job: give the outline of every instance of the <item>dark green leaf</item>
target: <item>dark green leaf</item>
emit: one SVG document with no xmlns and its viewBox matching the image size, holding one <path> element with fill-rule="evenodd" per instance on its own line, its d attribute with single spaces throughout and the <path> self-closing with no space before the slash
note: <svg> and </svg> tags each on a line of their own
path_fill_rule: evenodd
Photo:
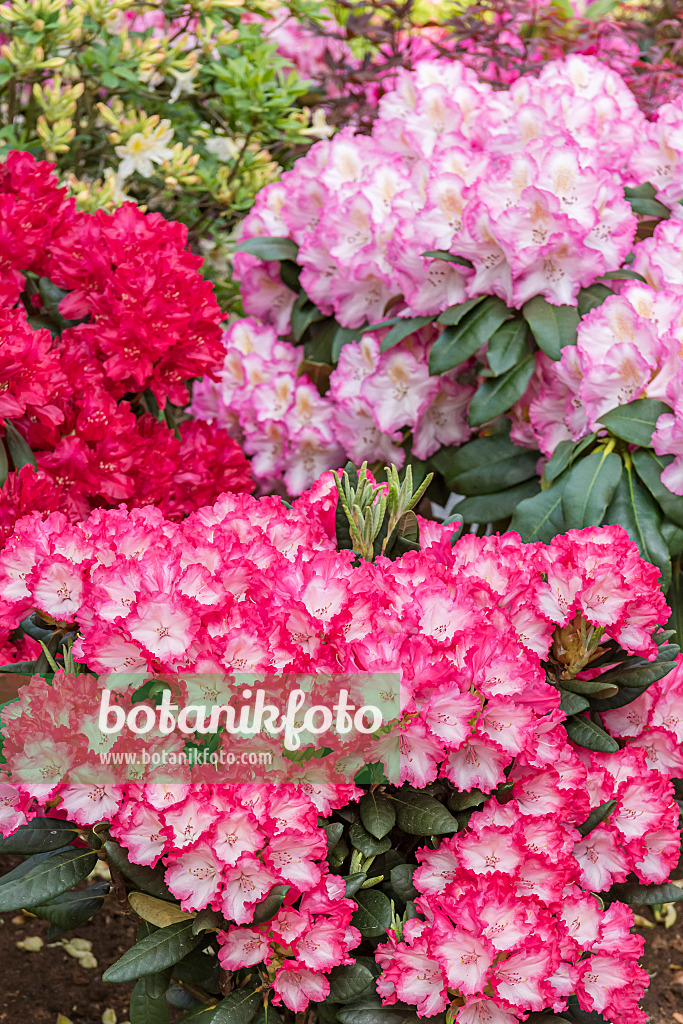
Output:
<svg viewBox="0 0 683 1024">
<path fill-rule="evenodd" d="M 389 832 L 396 822 L 396 813 L 393 803 L 382 792 L 374 791 L 362 797 L 359 804 L 361 819 L 365 828 L 370 835 L 380 840 Z"/>
<path fill-rule="evenodd" d="M 551 458 L 545 467 L 544 474 L 545 479 L 549 484 L 558 477 L 569 465 L 576 444 L 570 440 L 565 440 L 558 443 L 554 450 Z"/>
<path fill-rule="evenodd" d="M 661 533 L 671 558 L 675 558 L 683 553 L 683 529 L 667 520 L 664 520 L 661 525 Z"/>
<path fill-rule="evenodd" d="M 157 975 L 150 975 L 137 981 L 132 991 L 130 1003 L 130 1024 L 168 1024 L 169 1018 L 169 1007 L 166 997 L 166 986 L 160 995 L 155 989 L 153 979 L 157 978 Z"/>
<path fill-rule="evenodd" d="M 610 280 L 617 279 L 637 280 L 641 282 L 645 282 L 645 278 L 643 276 L 629 268 L 622 268 L 622 269 L 609 272 L 601 275 L 602 279 Z"/>
<path fill-rule="evenodd" d="M 647 905 L 678 902 L 683 899 L 683 889 L 670 883 L 665 883 L 658 885 L 645 885 L 625 883 L 620 883 L 613 886 L 610 891 L 610 896 L 630 906 Z"/>
<path fill-rule="evenodd" d="M 70 844 L 78 834 L 78 826 L 64 819 L 49 818 L 36 818 L 24 825 L 15 833 L 7 837 L 0 837 L 0 854 L 30 854 L 44 851 L 60 849 Z"/>
<path fill-rule="evenodd" d="M 502 324 L 489 340 L 488 347 L 488 363 L 494 375 L 498 376 L 509 370 L 527 354 L 527 336 L 528 330 L 526 322 L 522 319 L 513 319 Z"/>
<path fill-rule="evenodd" d="M 560 709 L 568 716 L 580 713 L 585 710 L 590 706 L 589 702 L 585 697 L 569 691 L 561 687 L 558 687 L 561 696 Z"/>
<path fill-rule="evenodd" d="M 361 328 L 347 328 L 337 325 L 334 334 L 331 345 L 331 355 L 333 363 L 337 362 L 342 349 L 347 344 L 353 342 L 359 339 L 361 332 Z"/>
<path fill-rule="evenodd" d="M 335 1002 L 346 1003 L 362 993 L 373 981 L 373 975 L 369 969 L 362 964 L 356 963 L 349 965 L 341 966 L 333 968 L 329 975 L 330 989 L 329 999 Z"/>
<path fill-rule="evenodd" d="M 266 261 L 292 260 L 296 262 L 299 248 L 293 240 L 283 237 L 272 237 L 260 236 L 243 240 L 235 246 L 235 252 L 245 252 Z"/>
<path fill-rule="evenodd" d="M 625 528 L 633 541 L 637 544 L 642 558 L 659 568 L 661 573 L 660 585 L 666 593 L 671 579 L 671 565 L 668 547 L 661 533 L 661 515 L 659 507 L 649 492 L 642 486 L 632 470 L 631 466 L 627 465 L 605 516 L 605 522 L 609 524 L 617 524 Z"/>
<path fill-rule="evenodd" d="M 217 931 L 225 928 L 226 923 L 221 914 L 207 907 L 199 912 L 192 922 L 192 930 L 193 934 L 197 935 L 204 931 Z"/>
<path fill-rule="evenodd" d="M 660 506 L 667 517 L 677 525 L 683 527 L 683 496 L 675 495 L 661 482 L 661 473 L 672 461 L 673 456 L 657 456 L 654 452 L 644 449 L 635 449 L 631 456 L 636 472 Z"/>
<path fill-rule="evenodd" d="M 439 801 L 425 793 L 407 790 L 400 790 L 393 797 L 396 807 L 398 827 L 408 834 L 421 836 L 430 835 L 448 834 L 457 831 L 457 821 Z"/>
<path fill-rule="evenodd" d="M 352 824 L 349 830 L 349 838 L 354 848 L 360 851 L 365 856 L 373 856 L 381 854 L 387 851 L 391 845 L 389 838 L 377 839 L 368 833 L 365 828 L 358 824 Z"/>
<path fill-rule="evenodd" d="M 324 314 L 302 293 L 297 298 L 293 306 L 291 316 L 291 331 L 296 341 L 300 341 L 307 328 L 313 323 L 324 319 Z M 328 347 L 331 348 L 331 336 Z M 310 358 L 309 353 L 305 354 Z"/>
<path fill-rule="evenodd" d="M 391 329 L 382 341 L 380 347 L 380 352 L 384 352 L 398 344 L 411 334 L 435 320 L 435 316 L 422 316 L 399 320 Z"/>
<path fill-rule="evenodd" d="M 254 923 L 259 924 L 263 923 L 272 919 L 282 906 L 285 897 L 290 888 L 290 885 L 278 885 L 273 887 L 265 899 L 254 908 L 253 919 Z"/>
<path fill-rule="evenodd" d="M 510 312 L 504 302 L 497 297 L 489 296 L 464 316 L 457 325 L 447 327 L 437 338 L 430 349 L 429 364 L 430 374 L 435 375 L 452 369 L 466 360 L 485 344 L 505 320 L 509 318 Z M 443 314 L 439 321 L 444 323 Z"/>
<path fill-rule="evenodd" d="M 567 529 L 579 529 L 600 524 L 619 483 L 623 467 L 621 458 L 613 452 L 604 450 L 595 452 L 576 462 L 570 471 L 562 497 L 562 515 Z"/>
<path fill-rule="evenodd" d="M 146 975 L 156 973 L 176 964 L 201 941 L 201 936 L 192 935 L 193 920 L 186 920 L 157 930 L 128 950 L 123 956 L 104 972 L 101 979 L 107 982 L 119 982 L 135 980 Z"/>
<path fill-rule="evenodd" d="M 21 675 L 32 676 L 36 674 L 37 661 L 31 661 L 29 662 L 22 662 L 0 666 L 0 673 L 18 674 Z"/>
<path fill-rule="evenodd" d="M 613 290 L 604 285 L 598 284 L 594 284 L 580 290 L 577 301 L 577 308 L 580 316 L 584 316 L 593 309 L 601 305 L 609 296 L 614 294 Z"/>
<path fill-rule="evenodd" d="M 562 347 L 576 344 L 577 329 L 579 321 L 579 314 L 576 307 L 564 305 L 553 305 L 539 295 L 525 303 L 522 308 L 522 312 L 530 327 L 538 346 L 553 360 L 560 360 Z"/>
<path fill-rule="evenodd" d="M 627 686 L 632 688 L 645 687 L 662 678 L 675 667 L 672 663 L 679 652 L 679 647 L 674 644 L 667 644 L 660 647 L 654 660 L 650 662 L 643 658 L 633 658 L 622 664 L 602 674 L 598 679 L 602 682 L 614 683 L 620 686 Z"/>
<path fill-rule="evenodd" d="M 357 872 L 345 877 L 346 885 L 345 895 L 347 899 L 351 897 L 359 890 L 367 879 L 367 872 Z"/>
<path fill-rule="evenodd" d="M 663 414 L 672 412 L 672 408 L 665 403 L 654 399 L 641 398 L 624 405 L 619 406 L 602 416 L 599 421 L 614 435 L 631 443 L 644 447 L 650 446 L 657 419 Z"/>
<path fill-rule="evenodd" d="M 606 699 L 615 695 L 618 691 L 618 687 L 614 684 L 604 682 L 601 678 L 593 679 L 581 679 L 575 678 L 568 680 L 563 680 L 563 688 L 571 692 L 587 697 L 599 699 Z"/>
<path fill-rule="evenodd" d="M 359 891 L 356 896 L 358 907 L 352 918 L 352 925 L 360 930 L 362 937 L 372 937 L 383 936 L 391 924 L 392 916 L 391 903 L 387 895 L 374 888 Z"/>
<path fill-rule="evenodd" d="M 37 464 L 35 456 L 24 438 L 9 419 L 5 419 L 5 443 L 14 464 L 14 468 L 18 470 L 25 465 L 31 465 L 37 468 Z"/>
<path fill-rule="evenodd" d="M 43 862 L 35 864 L 25 875 L 8 880 L 7 875 L 0 884 L 0 912 L 19 910 L 48 902 L 72 887 L 89 875 L 97 861 L 97 855 L 88 849 L 68 848 L 52 855 Z"/>
<path fill-rule="evenodd" d="M 569 738 L 578 745 L 591 750 L 602 752 L 615 752 L 619 750 L 619 744 L 600 726 L 589 719 L 582 716 L 575 716 L 567 719 L 565 726 Z"/>
<path fill-rule="evenodd" d="M 538 453 L 530 452 L 512 443 L 506 435 L 495 435 L 489 437 L 479 438 L 459 447 L 451 446 L 442 448 L 431 457 L 431 463 L 443 476 L 449 490 L 466 495 L 487 494 L 510 487 L 535 475 Z"/>
<path fill-rule="evenodd" d="M 1 438 L 0 441 L 0 487 L 3 486 L 7 479 L 9 468 L 7 450 Z"/>
<path fill-rule="evenodd" d="M 165 869 L 163 865 L 153 868 L 132 863 L 129 859 L 125 849 L 113 840 L 109 839 L 103 844 L 108 857 L 115 866 L 141 890 L 152 895 L 162 899 L 174 899 L 164 880 Z"/>
<path fill-rule="evenodd" d="M 526 390 L 535 368 L 535 356 L 530 354 L 503 375 L 483 381 L 471 400 L 469 410 L 469 422 L 472 427 L 480 426 L 505 412 L 520 399 Z"/>
<path fill-rule="evenodd" d="M 391 885 L 399 898 L 406 902 L 413 900 L 418 896 L 418 892 L 413 883 L 413 874 L 415 869 L 415 865 L 405 864 L 400 864 L 391 869 L 390 875 Z"/>
<path fill-rule="evenodd" d="M 342 837 L 344 827 L 342 823 L 338 822 L 332 822 L 324 825 L 323 828 L 327 836 L 327 840 L 328 850 L 332 850 L 338 844 Z"/>
<path fill-rule="evenodd" d="M 249 1024 L 254 1018 L 263 1002 L 263 996 L 251 989 L 238 988 L 220 1002 L 212 1019 L 212 1024 Z"/>
<path fill-rule="evenodd" d="M 592 811 L 584 823 L 578 826 L 577 829 L 583 838 L 587 836 L 593 829 L 607 818 L 617 806 L 617 801 L 613 799 L 604 803 Z"/>
<path fill-rule="evenodd" d="M 520 533 L 523 541 L 528 543 L 538 541 L 549 543 L 556 534 L 565 532 L 566 527 L 562 515 L 562 498 L 568 477 L 564 476 L 554 482 L 551 487 L 520 503 L 515 510 L 509 528 Z"/>
<path fill-rule="evenodd" d="M 453 326 L 459 323 L 464 317 L 468 313 L 476 306 L 483 302 L 484 296 L 479 296 L 448 308 L 437 317 L 437 322 L 445 326 Z"/>
<path fill-rule="evenodd" d="M 301 269 L 295 261 L 288 259 L 280 260 L 279 267 L 279 275 L 283 284 L 297 294 L 300 290 L 300 279 Z"/>
<path fill-rule="evenodd" d="M 60 933 L 73 929 L 91 918 L 102 906 L 109 889 L 109 882 L 103 881 L 94 884 L 85 889 L 65 892 L 48 903 L 31 906 L 31 913 L 50 922 L 57 927 Z"/>
<path fill-rule="evenodd" d="M 441 261 L 456 263 L 470 268 L 474 267 L 471 261 L 464 257 L 452 254 L 446 250 L 430 250 L 420 254 L 424 257 L 428 257 L 443 260 Z"/>
<path fill-rule="evenodd" d="M 512 515 L 522 502 L 536 494 L 539 489 L 538 479 L 532 479 L 511 488 L 496 493 L 466 498 L 455 506 L 455 511 L 462 516 L 466 522 L 488 523 L 504 519 Z"/>
</svg>

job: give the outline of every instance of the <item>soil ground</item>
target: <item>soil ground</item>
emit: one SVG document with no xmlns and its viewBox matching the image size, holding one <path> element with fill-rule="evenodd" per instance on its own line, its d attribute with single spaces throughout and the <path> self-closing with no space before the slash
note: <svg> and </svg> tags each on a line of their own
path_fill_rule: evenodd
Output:
<svg viewBox="0 0 683 1024">
<path fill-rule="evenodd" d="M 119 1024 L 128 1021 L 128 1002 L 132 985 L 103 983 L 101 979 L 102 972 L 134 943 L 136 924 L 115 906 L 111 906 L 68 935 L 90 940 L 98 963 L 97 969 L 85 969 L 60 946 L 47 941 L 47 922 L 15 913 L 0 916 L 0 1024 L 56 1024 L 60 1013 L 74 1024 L 102 1024 L 102 1014 L 107 1008 L 116 1011 Z M 660 923 L 653 928 L 641 927 L 637 929 L 645 936 L 646 944 L 643 965 L 652 978 L 643 1003 L 652 1024 L 683 1024 L 683 902 L 675 922 L 668 930 Z M 39 952 L 27 952 L 17 949 L 16 943 L 32 936 L 40 936 L 45 943 Z M 0 875 L 16 865 L 18 858 L 0 858 Z M 645 920 L 654 921 L 650 909 L 635 908 Z"/>
</svg>

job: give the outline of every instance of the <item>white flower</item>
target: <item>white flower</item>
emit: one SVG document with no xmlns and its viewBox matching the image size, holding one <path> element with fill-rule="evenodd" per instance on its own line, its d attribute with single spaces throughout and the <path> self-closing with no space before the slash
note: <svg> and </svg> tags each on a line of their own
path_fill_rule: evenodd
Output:
<svg viewBox="0 0 683 1024">
<path fill-rule="evenodd" d="M 117 172 L 119 179 L 123 180 L 135 172 L 144 177 L 150 177 L 154 171 L 154 163 L 160 164 L 165 160 L 171 158 L 172 154 L 167 145 L 173 138 L 173 130 L 168 127 L 170 123 L 168 120 L 162 120 L 152 133 L 147 135 L 137 132 L 132 135 L 124 145 L 114 147 L 116 154 L 122 159 Z"/>
<path fill-rule="evenodd" d="M 330 138 L 335 132 L 335 128 L 327 124 L 325 112 L 323 108 L 318 108 L 312 114 L 310 127 L 305 128 L 300 130 L 300 134 L 309 136 L 320 139 Z"/>
<path fill-rule="evenodd" d="M 172 91 L 169 98 L 169 102 L 173 103 L 184 93 L 190 94 L 195 90 L 194 80 L 198 74 L 200 69 L 198 65 L 195 66 L 186 71 L 179 71 L 175 69 L 171 69 L 172 74 L 176 80 Z"/>
<path fill-rule="evenodd" d="M 208 152 L 216 156 L 219 161 L 226 162 L 236 159 L 240 151 L 240 147 L 235 143 L 233 139 L 223 136 L 219 136 L 208 139 L 205 144 Z"/>
</svg>

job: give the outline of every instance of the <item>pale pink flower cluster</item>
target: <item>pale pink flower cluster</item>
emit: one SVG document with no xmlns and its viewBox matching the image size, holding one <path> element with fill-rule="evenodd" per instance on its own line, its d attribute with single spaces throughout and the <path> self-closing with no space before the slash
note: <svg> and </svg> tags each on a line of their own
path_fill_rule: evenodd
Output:
<svg viewBox="0 0 683 1024">
<path fill-rule="evenodd" d="M 494 293 L 515 307 L 540 293 L 553 303 L 573 303 L 580 288 L 607 271 L 618 268 L 632 246 L 636 223 L 621 187 L 638 182 L 629 168 L 643 116 L 624 81 L 595 58 L 576 56 L 547 64 L 538 78 L 524 75 L 503 92 L 494 91 L 459 61 L 425 61 L 398 76 L 396 88 L 382 99 L 372 136 L 358 136 L 350 128 L 313 147 L 280 182 L 264 188 L 243 225 L 243 238 L 264 235 L 291 237 L 298 245 L 302 288 L 319 308 L 350 328 L 381 319 L 389 301 L 402 294 L 404 315 L 434 314 L 469 297 Z M 275 325 L 279 333 L 286 333 L 294 294 L 279 281 L 277 264 L 238 252 L 235 263 L 246 311 Z M 436 248 L 470 260 L 474 268 L 421 256 Z"/>
<path fill-rule="evenodd" d="M 387 330 L 366 333 L 360 341 L 345 345 L 329 381 L 329 389 L 323 397 L 305 374 L 299 375 L 304 349 L 278 339 L 275 329 L 248 317 L 232 325 L 224 334 L 225 360 L 217 382 L 205 377 L 194 385 L 191 412 L 199 420 L 219 423 L 251 457 L 251 471 L 264 492 L 278 490 L 283 482 L 288 494 L 297 495 L 311 485 L 323 471 L 344 463 L 383 460 L 401 467 L 405 458 L 404 442 L 411 437 L 413 455 L 423 460 L 443 445 L 464 443 L 470 435 L 466 412 L 474 388 L 458 383 L 455 372 L 435 377 L 428 374 L 428 353 L 436 333 L 430 325 L 382 355 L 379 342 Z"/>
<path fill-rule="evenodd" d="M 536 376 L 519 407 L 528 408 L 533 437 L 528 439 L 550 457 L 560 440 L 577 440 L 590 432 L 604 429 L 599 420 L 614 408 L 640 398 L 656 399 L 670 405 L 673 412 L 660 415 L 652 441 L 657 454 L 676 456 L 662 473 L 662 482 L 675 494 L 683 494 L 683 364 L 679 355 L 683 341 L 683 223 L 676 219 L 659 223 L 652 237 L 636 244 L 633 267 L 648 283 L 629 282 L 584 317 L 579 324 L 577 345 L 564 347 L 559 363 L 539 355 Z M 520 432 L 517 439 L 525 440 Z"/>
</svg>

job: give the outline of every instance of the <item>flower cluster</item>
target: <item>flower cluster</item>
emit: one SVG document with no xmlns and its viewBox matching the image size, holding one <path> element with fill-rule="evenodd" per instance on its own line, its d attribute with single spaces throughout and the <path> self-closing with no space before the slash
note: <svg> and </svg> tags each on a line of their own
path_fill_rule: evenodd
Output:
<svg viewBox="0 0 683 1024">
<path fill-rule="evenodd" d="M 670 405 L 674 412 L 660 415 L 652 441 L 657 454 L 675 456 L 662 473 L 662 483 L 675 494 L 683 494 L 683 436 L 679 422 L 683 400 L 683 376 L 679 355 L 683 333 L 683 277 L 679 265 L 683 226 L 677 219 L 659 223 L 653 235 L 635 246 L 634 270 L 644 278 L 646 283 L 630 282 L 622 285 L 619 291 L 583 317 L 579 325 L 577 345 L 564 347 L 559 363 L 539 355 L 536 377 L 520 405 L 528 408 L 533 440 L 549 457 L 561 440 L 578 440 L 590 432 L 603 429 L 599 419 L 618 406 L 642 398 L 656 399 Z"/>
<path fill-rule="evenodd" d="M 505 92 L 495 92 L 459 62 L 420 62 L 414 72 L 400 74 L 395 90 L 383 97 L 371 137 L 357 136 L 347 128 L 329 142 L 320 142 L 278 183 L 263 189 L 243 226 L 243 237 L 270 235 L 291 237 L 298 245 L 302 288 L 319 308 L 349 328 L 380 319 L 388 302 L 403 294 L 405 315 L 434 314 L 468 297 L 494 293 L 516 307 L 540 293 L 553 303 L 573 303 L 580 288 L 620 265 L 632 246 L 636 223 L 622 192 L 622 185 L 640 181 L 632 169 L 633 125 L 645 120 L 621 77 L 591 58 L 574 56 L 546 65 L 538 78 L 523 76 Z M 281 334 L 287 330 L 294 295 L 277 278 L 277 265 L 241 253 L 235 258 L 246 312 L 273 322 Z M 472 263 L 473 268 L 420 255 L 437 248 Z"/>
<path fill-rule="evenodd" d="M 62 508 L 72 519 L 86 514 L 93 506 L 127 501 L 132 505 L 156 502 L 170 514 L 182 515 L 216 498 L 223 490 L 251 490 L 247 464 L 235 443 L 224 432 L 196 422 L 184 425 L 178 435 L 144 409 L 187 402 L 186 379 L 212 372 L 222 357 L 220 322 L 222 317 L 209 284 L 200 277 L 201 260 L 186 250 L 187 232 L 183 226 L 127 204 L 112 215 L 79 213 L 58 183 L 52 167 L 22 152 L 12 152 L 0 169 L 6 238 L 1 275 L 3 304 L 0 309 L 1 375 L 0 417 L 13 421 L 10 429 L 32 449 L 5 482 L 0 495 L 0 524 L 6 533 L 17 517 L 35 509 L 46 512 Z M 141 398 L 145 390 L 152 398 L 148 404 Z"/>
<path fill-rule="evenodd" d="M 583 1008 L 619 1014 L 634 1009 L 639 986 L 626 991 L 640 946 L 624 939 L 630 920 L 623 907 L 601 913 L 586 892 L 605 889 L 632 870 L 644 881 L 663 881 L 677 859 L 677 817 L 667 774 L 648 767 L 642 743 L 607 757 L 576 751 L 563 728 L 558 694 L 539 659 L 550 657 L 552 672 L 577 671 L 575 639 L 589 631 L 648 658 L 657 650 L 651 633 L 668 615 L 652 569 L 618 526 L 571 532 L 548 545 L 523 545 L 516 534 L 450 541 L 453 528 L 419 519 L 421 551 L 354 565 L 353 552 L 335 548 L 335 489 L 329 473 L 288 509 L 279 499 L 231 495 L 175 524 L 158 509 L 98 510 L 74 525 L 60 513 L 20 520 L 0 557 L 0 591 L 9 627 L 33 611 L 80 634 L 71 651 L 93 671 L 125 673 L 114 680 L 117 700 L 129 707 L 132 673 L 252 671 L 271 672 L 401 671 L 401 780 L 420 789 L 437 780 L 461 793 L 493 794 L 463 832 L 423 855 L 417 875 L 419 922 L 389 933 L 389 943 L 378 950 L 382 999 L 414 1002 L 423 1016 L 443 1009 L 446 984 L 463 995 L 457 1020 L 470 1024 L 496 1011 L 502 1024 L 547 1004 L 561 1010 L 574 989 Z M 277 999 L 294 1011 L 329 994 L 328 970 L 346 963 L 359 940 L 343 884 L 326 866 L 327 841 L 317 819 L 360 795 L 355 786 L 219 785 L 214 768 L 192 786 L 182 774 L 174 785 L 155 784 L 138 771 L 133 782 L 102 784 L 80 770 L 85 749 L 99 750 L 93 711 L 104 680 L 58 672 L 50 686 L 37 676 L 4 712 L 8 770 L 34 770 L 39 780 L 2 787 L 3 828 L 11 830 L 47 799 L 81 826 L 105 820 L 134 863 L 164 866 L 167 885 L 186 910 L 212 907 L 232 923 L 218 934 L 220 961 L 228 971 L 263 963 Z M 290 887 L 276 916 L 264 923 L 253 920 L 259 903 L 281 885 Z M 609 818 L 587 834 L 579 830 L 591 812 L 612 799 L 616 804 Z M 522 984 L 515 967 L 522 956 L 533 958 L 534 970 Z M 76 728 L 68 723 L 74 706 L 85 717 Z M 146 742 L 154 750 L 169 738 L 153 734 Z"/>
<path fill-rule="evenodd" d="M 410 437 L 414 456 L 425 459 L 443 444 L 462 444 L 471 435 L 465 414 L 473 389 L 458 382 L 454 373 L 430 378 L 426 361 L 435 332 L 430 325 L 388 353 L 380 354 L 380 342 L 387 330 L 365 333 L 362 341 L 345 345 L 329 378 L 329 388 L 323 397 L 305 374 L 300 373 L 304 350 L 278 338 L 275 329 L 248 317 L 235 323 L 224 333 L 225 359 L 218 383 L 206 378 L 194 385 L 191 412 L 200 421 L 215 423 L 241 444 L 251 459 L 252 472 L 264 490 L 277 490 L 282 482 L 289 494 L 297 495 L 312 485 L 322 472 L 350 459 L 357 463 L 382 459 L 402 467 L 405 455 L 402 445 Z"/>
<path fill-rule="evenodd" d="M 469 831 L 442 842 L 436 850 L 422 849 L 417 854 L 420 865 L 413 878 L 420 895 L 415 903 L 422 917 L 406 923 L 401 941 L 390 935 L 390 941 L 377 949 L 377 959 L 383 970 L 377 988 L 388 1004 L 400 999 L 415 1004 L 421 1016 L 431 1016 L 447 1008 L 455 991 L 455 1019 L 460 1024 L 513 1024 L 528 1010 L 566 1010 L 568 995 L 576 991 L 581 1009 L 597 1011 L 613 1022 L 646 1021 L 637 1003 L 647 984 L 647 974 L 636 965 L 645 940 L 629 933 L 633 913 L 617 902 L 604 912 L 590 891 L 580 885 L 572 847 L 576 831 L 554 816 L 527 817 L 510 805 L 491 807 L 471 820 Z"/>
</svg>

